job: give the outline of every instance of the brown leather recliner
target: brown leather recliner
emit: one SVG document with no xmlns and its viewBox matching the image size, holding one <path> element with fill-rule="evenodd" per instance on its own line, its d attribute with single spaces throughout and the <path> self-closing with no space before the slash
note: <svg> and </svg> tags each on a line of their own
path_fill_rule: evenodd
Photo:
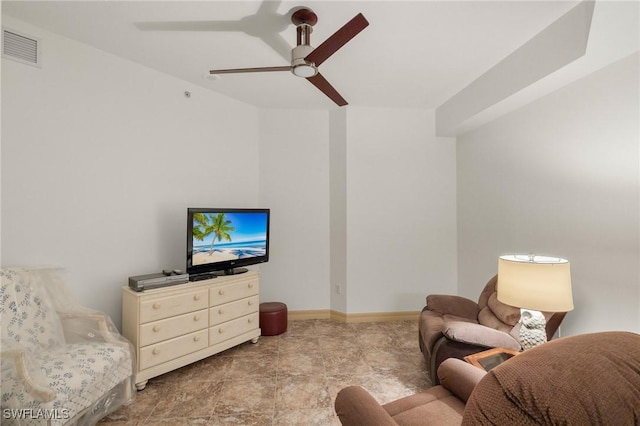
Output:
<svg viewBox="0 0 640 426">
<path fill-rule="evenodd" d="M 453 295 L 429 295 L 426 299 L 426 305 L 420 314 L 419 323 L 419 345 L 429 369 L 431 379 L 434 384 L 440 383 L 437 376 L 438 368 L 443 361 L 449 358 L 463 359 L 465 356 L 496 347 L 500 347 L 520 351 L 522 347 L 518 339 L 520 328 L 520 309 L 498 302 L 496 289 L 497 275 L 488 282 L 480 295 L 477 303 L 469 299 Z M 546 328 L 547 339 L 551 340 L 565 316 L 566 312 L 559 313 L 543 313 L 547 321 Z"/>
<path fill-rule="evenodd" d="M 442 363 L 438 373 L 443 384 L 381 406 L 364 388 L 356 386 L 346 387 L 339 392 L 335 402 L 336 412 L 343 426 L 450 425 L 474 425 L 483 424 L 506 425 L 548 425 L 565 424 L 636 425 L 640 418 L 640 334 L 627 332 L 601 332 L 557 339 L 526 351 L 506 361 L 485 374 L 483 370 L 456 359 L 449 359 Z"/>
<path fill-rule="evenodd" d="M 335 403 L 335 410 L 342 424 L 350 426 L 386 426 L 431 424 L 440 426 L 459 425 L 465 408 L 465 404 L 476 385 L 485 375 L 484 371 L 472 365 L 457 359 L 449 359 L 442 363 L 438 373 L 444 386 L 435 386 L 419 393 L 394 401 L 381 406 L 365 389 L 359 386 L 351 386 L 343 389 L 338 393 Z"/>
</svg>

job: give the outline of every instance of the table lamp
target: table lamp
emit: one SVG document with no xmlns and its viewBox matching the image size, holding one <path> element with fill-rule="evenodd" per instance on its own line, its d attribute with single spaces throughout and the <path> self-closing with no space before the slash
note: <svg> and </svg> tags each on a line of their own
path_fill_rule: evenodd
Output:
<svg viewBox="0 0 640 426">
<path fill-rule="evenodd" d="M 572 296 L 570 270 L 570 265 L 568 260 L 560 258 L 544 256 L 530 255 L 507 255 L 499 257 L 498 264 L 497 298 L 501 302 L 521 309 L 520 343 L 525 350 L 534 347 L 547 341 L 546 330 L 546 320 L 540 311 L 549 312 L 568 312 L 574 308 Z"/>
</svg>

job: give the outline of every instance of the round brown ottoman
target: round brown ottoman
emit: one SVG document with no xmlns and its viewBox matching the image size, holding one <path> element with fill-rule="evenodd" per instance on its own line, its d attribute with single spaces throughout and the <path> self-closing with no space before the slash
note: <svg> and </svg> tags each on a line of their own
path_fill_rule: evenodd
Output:
<svg viewBox="0 0 640 426">
<path fill-rule="evenodd" d="M 287 329 L 287 308 L 286 304 L 279 302 L 266 302 L 264 303 L 260 303 L 259 308 L 259 323 L 261 330 L 261 335 L 268 336 L 278 335 L 284 333 Z"/>
</svg>

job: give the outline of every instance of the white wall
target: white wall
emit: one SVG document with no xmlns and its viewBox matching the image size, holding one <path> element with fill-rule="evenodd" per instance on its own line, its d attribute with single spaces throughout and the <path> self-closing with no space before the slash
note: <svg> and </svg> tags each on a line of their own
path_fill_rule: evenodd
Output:
<svg viewBox="0 0 640 426">
<path fill-rule="evenodd" d="M 411 311 L 422 309 L 426 295 L 433 292 L 456 293 L 455 145 L 452 139 L 435 138 L 433 111 L 350 108 L 330 112 L 279 110 L 264 110 L 260 114 L 260 205 L 272 208 L 271 257 L 269 263 L 261 266 L 261 296 L 263 300 L 278 300 L 287 303 L 290 310 L 332 309 L 347 313 Z M 342 287 L 337 294 L 336 283 Z"/>
<path fill-rule="evenodd" d="M 347 109 L 342 108 L 330 111 L 330 236 L 330 306 L 333 311 L 347 313 L 347 266 L 348 262 L 347 255 L 347 160 L 346 152 L 347 146 Z"/>
<path fill-rule="evenodd" d="M 496 272 L 499 254 L 531 252 L 566 257 L 571 261 L 575 310 L 568 314 L 562 327 L 563 335 L 606 330 L 623 330 L 640 331 L 639 192 L 639 56 L 635 54 L 549 95 L 496 121 L 458 138 L 457 160 L 458 176 L 458 263 L 459 293 L 476 299 L 485 282 Z"/>
<path fill-rule="evenodd" d="M 41 69 L 2 59 L 2 265 L 57 265 L 65 268 L 72 291 L 83 304 L 105 311 L 119 324 L 121 304 L 120 286 L 126 285 L 128 276 L 156 272 L 169 267 L 185 268 L 186 209 L 190 206 L 255 206 L 258 201 L 258 111 L 254 108 L 79 43 L 30 26 L 4 15 L 3 25 L 42 38 L 43 65 Z M 188 100 L 183 94 L 186 89 L 193 95 Z"/>
<path fill-rule="evenodd" d="M 426 294 L 434 293 L 454 294 L 456 290 L 456 185 L 455 144 L 452 139 L 435 137 L 435 119 L 433 111 L 360 108 L 350 108 L 347 112 L 347 278 L 347 313 L 411 311 L 424 307 Z"/>
<path fill-rule="evenodd" d="M 330 308 L 351 313 L 419 310 L 428 293 L 460 293 L 475 298 L 487 279 L 494 274 L 497 255 L 515 250 L 562 255 L 572 260 L 576 309 L 566 319 L 563 334 L 614 328 L 638 330 L 640 322 L 640 211 L 637 56 L 602 71 L 459 139 L 457 156 L 453 140 L 435 137 L 433 111 L 353 108 L 331 112 L 260 110 L 4 16 L 3 24 L 44 39 L 42 70 L 2 59 L 2 265 L 57 265 L 67 268 L 70 286 L 83 304 L 106 311 L 120 324 L 120 288 L 129 276 L 184 265 L 186 206 L 263 206 L 272 208 L 272 255 L 269 263 L 261 266 L 261 300 L 282 300 L 293 310 Z M 344 285 L 343 294 L 334 295 L 336 280 Z M 456 178 L 459 217 L 456 224 Z"/>
<path fill-rule="evenodd" d="M 327 111 L 281 110 L 261 110 L 260 115 L 260 205 L 271 209 L 270 258 L 269 262 L 260 266 L 261 276 L 261 301 L 280 301 L 287 304 L 289 310 L 304 310 L 329 309 L 329 289 L 329 116 Z"/>
</svg>

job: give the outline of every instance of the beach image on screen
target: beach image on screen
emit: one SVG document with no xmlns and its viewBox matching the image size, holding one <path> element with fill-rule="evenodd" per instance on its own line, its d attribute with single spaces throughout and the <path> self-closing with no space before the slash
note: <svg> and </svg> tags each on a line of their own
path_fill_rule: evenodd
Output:
<svg viewBox="0 0 640 426">
<path fill-rule="evenodd" d="M 267 213 L 261 212 L 243 212 L 229 213 L 218 212 L 214 213 L 193 213 L 193 246 L 192 265 L 200 265 L 238 259 L 262 256 L 266 255 L 267 241 Z"/>
</svg>

